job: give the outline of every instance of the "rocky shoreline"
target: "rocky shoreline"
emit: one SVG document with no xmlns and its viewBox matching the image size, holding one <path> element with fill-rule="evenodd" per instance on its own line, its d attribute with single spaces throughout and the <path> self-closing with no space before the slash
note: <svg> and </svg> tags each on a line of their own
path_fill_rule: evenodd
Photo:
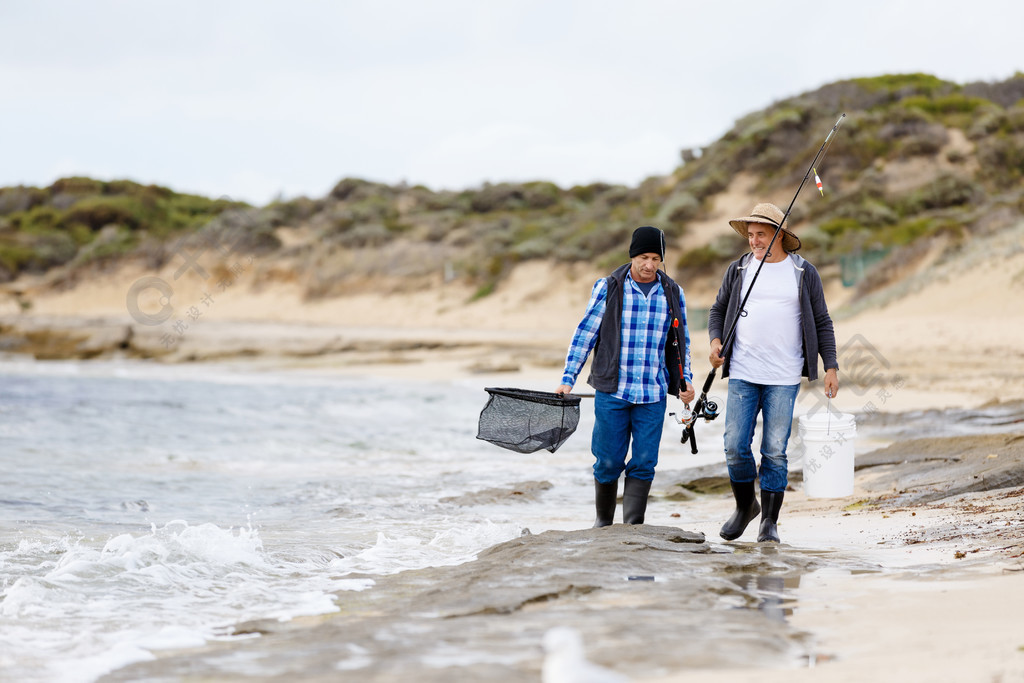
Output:
<svg viewBox="0 0 1024 683">
<path fill-rule="evenodd" d="M 533 367 L 552 368 L 553 375 L 562 362 L 564 352 L 557 343 L 543 336 L 497 332 L 426 329 L 407 330 L 315 324 L 250 321 L 201 321 L 179 334 L 170 334 L 165 327 L 150 327 L 121 318 L 96 316 L 81 317 L 0 315 L 0 352 L 42 361 L 59 360 L 151 360 L 166 363 L 252 360 L 295 365 L 315 359 L 322 366 L 346 367 L 421 365 L 443 367 L 453 362 L 465 373 L 516 372 Z"/>
<path fill-rule="evenodd" d="M 475 561 L 454 567 L 436 567 L 379 578 L 370 590 L 339 595 L 340 612 L 317 620 L 302 620 L 289 624 L 261 622 L 238 625 L 234 633 L 260 633 L 259 639 L 222 645 L 127 668 L 102 680 L 179 680 L 212 676 L 220 680 L 242 680 L 247 676 L 231 662 L 244 661 L 266 671 L 276 667 L 282 680 L 485 681 L 537 681 L 545 654 L 541 644 L 546 632 L 586 613 L 586 626 L 579 626 L 592 662 L 634 676 L 653 676 L 688 667 L 720 667 L 738 659 L 774 666 L 790 666 L 809 656 L 805 635 L 784 622 L 783 586 L 821 564 L 816 558 L 751 546 L 745 554 L 715 550 L 700 534 L 666 526 L 622 526 L 526 535 L 484 551 Z"/>
<path fill-rule="evenodd" d="M 212 643 L 200 649 L 173 653 L 111 673 L 103 681 L 252 680 L 247 671 L 276 672 L 262 680 L 485 681 L 536 681 L 556 653 L 545 649 L 545 634 L 568 625 L 582 637 L 587 666 L 598 666 L 634 680 L 733 680 L 745 676 L 780 682 L 805 671 L 812 680 L 862 680 L 885 673 L 867 670 L 852 648 L 866 645 L 829 637 L 820 619 L 841 631 L 842 624 L 826 616 L 874 586 L 885 586 L 875 598 L 884 604 L 891 579 L 911 584 L 922 603 L 887 617 L 907 639 L 924 627 L 937 646 L 964 638 L 957 623 L 923 623 L 925 606 L 942 606 L 948 586 L 990 587 L 1012 605 L 1024 599 L 1024 429 L 1019 429 L 1024 403 L 990 409 L 1001 426 L 991 433 L 900 440 L 858 458 L 855 496 L 834 500 L 807 499 L 797 481 L 780 522 L 782 545 L 719 541 L 714 531 L 731 508 L 730 495 L 720 492 L 725 468 L 712 467 L 660 472 L 652 493 L 652 510 L 673 506 L 687 529 L 657 524 L 529 533 L 486 550 L 471 562 L 374 577 L 370 589 L 337 595 L 338 613 L 286 622 L 262 621 L 236 625 L 224 635 L 252 635 L 252 639 Z M 983 675 L 962 680 L 1019 680 L 1024 662 L 1004 658 L 981 660 L 961 651 L 962 664 Z M 921 648 L 904 652 L 909 669 L 920 658 L 920 674 L 906 680 L 930 680 L 925 659 L 937 655 Z M 841 577 L 849 587 L 829 592 L 829 577 Z M 873 646 L 887 652 L 902 647 L 900 642 L 880 642 Z M 533 497 L 545 495 L 545 482 L 530 482 Z M 881 432 L 900 428 L 893 423 L 875 425 Z M 848 627 L 872 628 L 851 617 Z"/>
</svg>

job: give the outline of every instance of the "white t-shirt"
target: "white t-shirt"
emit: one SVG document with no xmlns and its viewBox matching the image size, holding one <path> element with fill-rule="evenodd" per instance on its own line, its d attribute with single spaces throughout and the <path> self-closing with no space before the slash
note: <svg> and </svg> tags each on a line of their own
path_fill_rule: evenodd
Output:
<svg viewBox="0 0 1024 683">
<path fill-rule="evenodd" d="M 757 384 L 776 385 L 800 384 L 803 364 L 801 316 L 796 274 L 792 261 L 788 258 L 778 263 L 765 263 L 758 276 L 756 284 L 745 305 L 746 315 L 741 314 L 737 325 L 729 370 L 729 376 Z M 741 297 L 748 289 L 760 262 L 752 259 L 749 267 L 744 270 Z"/>
</svg>

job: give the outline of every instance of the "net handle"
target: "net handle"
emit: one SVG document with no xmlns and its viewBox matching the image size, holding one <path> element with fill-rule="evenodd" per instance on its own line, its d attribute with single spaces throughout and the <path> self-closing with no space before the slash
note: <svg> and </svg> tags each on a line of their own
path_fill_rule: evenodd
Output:
<svg viewBox="0 0 1024 683">
<path fill-rule="evenodd" d="M 512 398 L 522 398 L 508 392 L 521 391 L 530 392 L 538 394 L 546 394 L 546 396 L 552 398 L 556 397 L 564 399 L 567 398 L 595 398 L 595 393 L 576 393 L 560 394 L 556 392 L 546 392 L 539 390 L 521 389 L 501 387 L 485 387 L 484 390 L 491 394 L 496 394 L 506 396 Z"/>
</svg>

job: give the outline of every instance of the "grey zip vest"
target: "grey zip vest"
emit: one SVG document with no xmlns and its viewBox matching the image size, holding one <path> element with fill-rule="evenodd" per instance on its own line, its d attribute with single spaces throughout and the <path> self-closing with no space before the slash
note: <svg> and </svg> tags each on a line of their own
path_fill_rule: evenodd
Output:
<svg viewBox="0 0 1024 683">
<path fill-rule="evenodd" d="M 591 373 L 587 381 L 595 390 L 613 394 L 618 389 L 621 348 L 621 332 L 624 282 L 631 265 L 627 263 L 617 269 L 606 278 L 607 290 L 606 305 L 592 357 Z M 681 370 L 686 351 L 685 335 L 678 328 L 672 329 L 670 319 L 664 354 L 665 365 L 668 373 L 668 395 L 677 396 L 681 387 Z M 661 285 L 667 296 L 671 318 L 683 323 L 682 311 L 679 304 L 680 288 L 666 273 L 659 271 Z"/>
</svg>

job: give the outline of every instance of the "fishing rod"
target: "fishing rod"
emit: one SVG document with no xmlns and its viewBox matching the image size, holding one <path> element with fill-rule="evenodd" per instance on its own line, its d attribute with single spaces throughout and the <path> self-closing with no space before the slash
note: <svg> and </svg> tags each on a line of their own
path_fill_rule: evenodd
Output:
<svg viewBox="0 0 1024 683">
<path fill-rule="evenodd" d="M 765 262 L 771 255 L 771 250 L 802 189 L 813 171 L 817 187 L 821 192 L 821 184 L 816 169 L 846 115 L 843 112 L 829 132 L 808 168 L 806 173 L 776 229 L 768 245 L 765 255 L 761 260 L 741 301 L 738 309 L 740 313 L 732 322 L 721 347 L 723 352 L 728 349 L 743 310 Z M 677 417 L 676 421 L 683 425 L 681 443 L 690 443 L 692 455 L 698 452 L 695 436 L 694 427 L 697 419 L 703 417 L 707 423 L 718 417 L 719 407 L 716 402 L 708 400 L 707 395 L 716 377 L 717 369 L 713 366 L 705 381 L 700 395 L 697 399 L 693 410 L 681 419 Z"/>
</svg>

